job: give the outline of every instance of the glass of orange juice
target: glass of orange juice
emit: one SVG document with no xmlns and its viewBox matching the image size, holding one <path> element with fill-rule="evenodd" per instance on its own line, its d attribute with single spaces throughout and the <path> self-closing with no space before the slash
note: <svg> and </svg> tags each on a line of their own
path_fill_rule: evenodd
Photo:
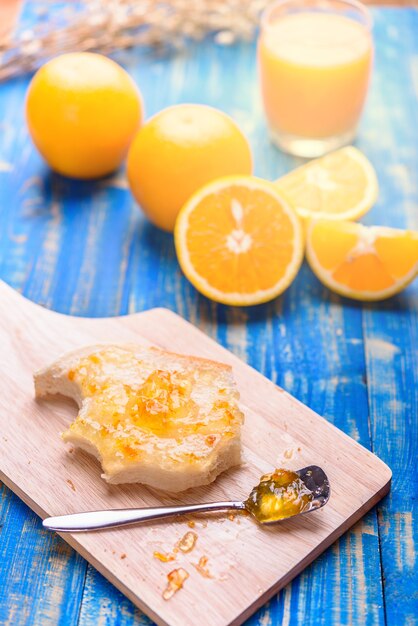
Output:
<svg viewBox="0 0 418 626">
<path fill-rule="evenodd" d="M 316 157 L 349 143 L 353 140 L 366 97 L 373 58 L 373 44 L 371 34 L 372 19 L 369 12 L 361 3 L 354 0 L 280 0 L 267 8 L 263 14 L 258 45 L 258 63 L 263 103 L 272 139 L 279 148 L 294 155 L 306 157 Z"/>
</svg>

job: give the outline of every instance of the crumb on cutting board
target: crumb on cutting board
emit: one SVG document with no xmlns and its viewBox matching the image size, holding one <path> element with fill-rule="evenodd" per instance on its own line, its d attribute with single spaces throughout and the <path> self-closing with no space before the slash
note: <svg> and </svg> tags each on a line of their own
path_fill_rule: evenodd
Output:
<svg viewBox="0 0 418 626">
<path fill-rule="evenodd" d="M 67 483 L 74 492 L 76 491 L 76 489 L 74 484 L 72 480 L 71 479 L 67 479 Z"/>
<path fill-rule="evenodd" d="M 197 542 L 198 536 L 195 532 L 189 531 L 177 542 L 175 551 L 177 547 L 181 552 L 186 553 L 191 552 L 195 546 L 196 542 Z"/>
<path fill-rule="evenodd" d="M 153 554 L 154 557 L 162 562 L 168 562 L 172 561 L 176 559 L 176 554 L 180 551 L 184 553 L 188 553 L 192 551 L 196 544 L 198 537 L 197 533 L 190 531 L 188 531 L 177 541 L 172 551 L 173 552 L 166 552 L 154 551 Z"/>
<path fill-rule="evenodd" d="M 167 581 L 168 579 L 167 587 L 163 590 L 162 596 L 164 600 L 169 600 L 176 592 L 182 588 L 185 581 L 189 576 L 188 572 L 183 568 L 179 568 L 173 570 L 167 574 Z"/>
<path fill-rule="evenodd" d="M 162 562 L 169 562 L 175 560 L 175 554 L 171 553 L 165 553 L 157 551 L 153 551 L 153 557 L 161 561 Z"/>
<path fill-rule="evenodd" d="M 120 559 L 125 559 L 127 557 L 126 553 L 123 553 L 120 555 Z"/>
<path fill-rule="evenodd" d="M 208 561 L 208 557 L 204 555 L 199 559 L 199 563 L 193 563 L 193 565 L 196 569 L 203 577 L 208 578 L 213 578 L 207 566 Z"/>
</svg>

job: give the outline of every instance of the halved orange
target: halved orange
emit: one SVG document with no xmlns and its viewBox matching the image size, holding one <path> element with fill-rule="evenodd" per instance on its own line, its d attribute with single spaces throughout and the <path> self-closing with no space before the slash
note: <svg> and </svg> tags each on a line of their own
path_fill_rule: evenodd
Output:
<svg viewBox="0 0 418 626">
<path fill-rule="evenodd" d="M 283 292 L 291 284 L 299 269 L 303 256 L 303 240 L 302 229 L 298 216 L 272 184 L 251 176 L 235 176 L 218 179 L 201 188 L 188 200 L 179 213 L 175 228 L 175 242 L 178 259 L 184 274 L 199 291 L 213 300 L 226 304 L 241 306 L 257 304 L 271 300 Z"/>
<path fill-rule="evenodd" d="M 307 259 L 312 269 L 321 282 L 337 293 L 354 299 L 367 301 L 380 300 L 391 296 L 399 292 L 414 279 L 418 271 L 418 232 L 378 226 L 367 226 L 351 221 L 319 220 L 311 223 L 308 227 L 306 249 Z"/>
</svg>

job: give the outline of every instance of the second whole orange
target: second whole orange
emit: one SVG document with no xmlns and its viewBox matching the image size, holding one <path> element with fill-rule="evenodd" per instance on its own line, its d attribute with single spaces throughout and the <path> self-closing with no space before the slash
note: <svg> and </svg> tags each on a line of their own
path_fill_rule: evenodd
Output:
<svg viewBox="0 0 418 626">
<path fill-rule="evenodd" d="M 149 219 L 157 226 L 169 232 L 173 231 L 177 215 L 184 204 L 200 187 L 219 177 L 230 175 L 249 175 L 252 170 L 252 160 L 251 151 L 247 140 L 235 122 L 223 112 L 205 105 L 191 104 L 181 104 L 164 109 L 149 120 L 138 132 L 131 146 L 128 157 L 127 170 L 130 187 L 137 201 Z"/>
<path fill-rule="evenodd" d="M 84 179 L 100 177 L 109 174 L 118 167 L 126 156 L 131 142 L 142 121 L 142 99 L 139 91 L 129 74 L 119 65 L 103 55 L 93 53 L 79 52 L 61 55 L 48 62 L 37 71 L 29 86 L 26 101 L 26 115 L 29 131 L 34 143 L 51 168 L 65 176 Z"/>
</svg>

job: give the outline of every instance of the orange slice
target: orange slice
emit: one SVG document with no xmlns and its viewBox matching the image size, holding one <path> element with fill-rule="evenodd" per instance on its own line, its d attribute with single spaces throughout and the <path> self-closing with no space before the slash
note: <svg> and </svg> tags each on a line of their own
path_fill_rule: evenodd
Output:
<svg viewBox="0 0 418 626">
<path fill-rule="evenodd" d="M 302 229 L 297 215 L 271 183 L 249 176 L 237 176 L 217 179 L 197 191 L 182 208 L 177 219 L 175 230 L 175 242 L 178 259 L 184 274 L 199 291 L 211 299 L 221 303 L 240 306 L 257 304 L 271 300 L 280 294 L 290 285 L 297 273 L 303 258 L 303 242 Z"/>
<path fill-rule="evenodd" d="M 283 176 L 274 183 L 290 201 L 301 218 L 305 219 L 314 218 L 344 220 L 349 220 L 357 219 L 369 211 L 376 200 L 378 192 L 378 185 L 374 168 L 362 152 L 352 146 L 348 146 L 317 159 L 313 160 Z"/>
<path fill-rule="evenodd" d="M 414 279 L 418 271 L 418 232 L 375 226 L 368 227 L 358 223 L 346 221 L 319 220 L 311 223 L 308 229 L 306 253 L 309 264 L 320 281 L 336 293 L 359 300 L 371 301 L 384 299 L 399 292 Z"/>
</svg>

